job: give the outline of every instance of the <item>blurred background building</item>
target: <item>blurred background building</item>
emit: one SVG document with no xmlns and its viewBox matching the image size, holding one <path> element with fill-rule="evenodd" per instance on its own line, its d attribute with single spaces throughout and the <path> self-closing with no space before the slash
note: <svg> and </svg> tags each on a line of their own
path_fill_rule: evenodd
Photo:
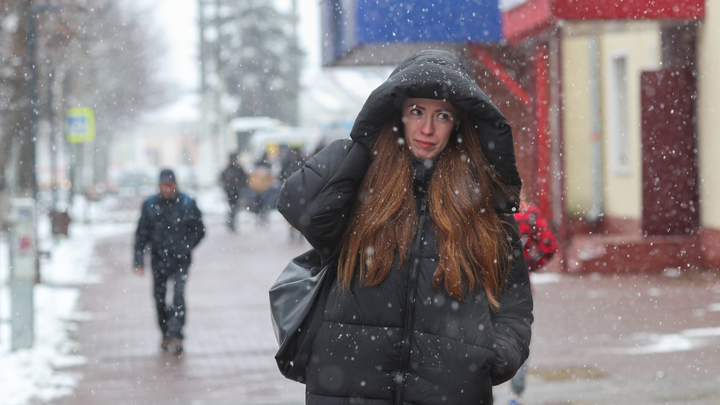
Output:
<svg viewBox="0 0 720 405">
<path fill-rule="evenodd" d="M 714 135 L 717 77 L 715 65 L 719 48 L 710 38 L 715 37 L 719 4 L 713 0 L 604 2 L 576 0 L 530 0 L 467 2 L 419 1 L 411 5 L 354 1 L 323 0 L 323 60 L 326 65 L 394 64 L 421 48 L 446 48 L 464 57 L 474 68 L 480 84 L 509 119 L 515 133 L 519 169 L 524 180 L 524 198 L 537 203 L 554 224 L 562 240 L 562 252 L 555 264 L 560 271 L 660 271 L 666 268 L 718 267 L 719 225 L 715 212 L 720 183 L 715 164 L 718 144 Z"/>
</svg>

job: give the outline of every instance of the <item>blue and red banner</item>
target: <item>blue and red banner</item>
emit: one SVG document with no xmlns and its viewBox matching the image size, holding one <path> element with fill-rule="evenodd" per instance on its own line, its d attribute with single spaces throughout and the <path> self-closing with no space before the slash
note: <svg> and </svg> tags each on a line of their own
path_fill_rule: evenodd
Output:
<svg viewBox="0 0 720 405">
<path fill-rule="evenodd" d="M 494 43 L 505 40 L 516 42 L 533 36 L 555 25 L 559 20 L 580 21 L 653 19 L 658 20 L 702 20 L 705 13 L 705 0 L 621 0 L 609 1 L 587 0 L 322 0 L 323 64 L 332 64 L 356 50 L 369 47 L 386 48 L 396 45 L 425 43 L 438 44 Z"/>
</svg>

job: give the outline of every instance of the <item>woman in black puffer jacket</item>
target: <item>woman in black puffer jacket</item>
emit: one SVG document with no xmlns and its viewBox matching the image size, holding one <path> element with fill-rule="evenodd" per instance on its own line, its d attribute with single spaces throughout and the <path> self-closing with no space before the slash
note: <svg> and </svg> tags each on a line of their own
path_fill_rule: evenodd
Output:
<svg viewBox="0 0 720 405">
<path fill-rule="evenodd" d="M 277 209 L 302 233 L 323 258 L 337 264 L 337 283 L 332 286 L 307 370 L 307 404 L 492 404 L 492 386 L 510 379 L 528 356 L 533 305 L 528 274 L 512 213 L 516 211 L 521 183 L 516 167 L 511 130 L 502 114 L 479 88 L 469 67 L 457 57 L 445 51 L 423 51 L 403 62 L 367 100 L 351 132 L 351 140 L 338 140 L 319 152 L 284 183 Z"/>
</svg>

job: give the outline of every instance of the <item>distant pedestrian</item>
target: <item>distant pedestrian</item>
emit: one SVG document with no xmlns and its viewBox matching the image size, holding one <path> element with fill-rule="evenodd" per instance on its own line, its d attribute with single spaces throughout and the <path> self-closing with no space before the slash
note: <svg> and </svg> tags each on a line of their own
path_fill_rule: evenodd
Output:
<svg viewBox="0 0 720 405">
<path fill-rule="evenodd" d="M 306 404 L 491 404 L 493 386 L 511 379 L 529 353 L 533 304 L 526 264 L 522 257 L 520 239 L 512 213 L 516 210 L 522 184 L 516 167 L 511 129 L 506 119 L 479 87 L 474 74 L 464 61 L 447 51 L 423 51 L 404 61 L 369 97 L 354 124 L 350 139 L 334 141 L 307 161 L 302 169 L 290 176 L 281 189 L 278 209 L 292 225 L 296 226 L 338 278 L 329 291 L 325 306 L 316 313 L 322 321 L 312 344 L 306 375 Z"/>
<path fill-rule="evenodd" d="M 242 197 L 247 186 L 247 175 L 238 162 L 238 155 L 234 153 L 230 155 L 228 164 L 221 173 L 220 179 L 227 198 L 229 213 L 228 211 L 227 226 L 231 233 L 236 231 L 236 218 L 241 202 Z"/>
<path fill-rule="evenodd" d="M 249 203 L 251 212 L 257 214 L 258 223 L 262 225 L 267 223 L 268 210 L 274 205 L 272 199 L 275 193 L 273 193 L 273 187 L 277 190 L 272 172 L 272 166 L 266 153 L 262 158 L 255 162 L 254 168 L 250 175 L 249 182 L 249 187 L 251 190 L 252 196 Z"/>
<path fill-rule="evenodd" d="M 287 150 L 281 159 L 281 169 L 278 178 L 279 183 L 282 184 L 291 174 L 300 169 L 305 160 L 301 151 L 299 147 L 292 147 Z"/>
<path fill-rule="evenodd" d="M 150 197 L 143 203 L 135 237 L 134 259 L 135 271 L 138 275 L 144 275 L 144 252 L 149 245 L 153 278 L 153 291 L 157 313 L 157 318 L 162 337 L 161 348 L 167 351 L 171 346 L 176 353 L 183 353 L 183 328 L 186 316 L 185 287 L 191 262 L 191 253 L 204 236 L 205 230 L 201 213 L 194 200 L 187 195 L 179 192 L 173 171 L 166 169 L 161 171 L 159 182 L 159 193 Z M 171 303 L 166 302 L 167 284 L 172 279 L 173 295 Z"/>
<path fill-rule="evenodd" d="M 556 238 L 547 220 L 541 213 L 539 209 L 535 204 L 529 203 L 522 203 L 520 211 L 514 215 L 518 224 L 518 228 L 523 246 L 523 252 L 530 272 L 536 271 L 540 269 L 552 258 L 558 247 Z M 516 374 L 511 380 L 510 385 L 511 395 L 507 405 L 522 405 L 523 401 L 522 399 L 526 386 L 526 381 L 528 365 L 528 360 L 526 360 Z"/>
</svg>

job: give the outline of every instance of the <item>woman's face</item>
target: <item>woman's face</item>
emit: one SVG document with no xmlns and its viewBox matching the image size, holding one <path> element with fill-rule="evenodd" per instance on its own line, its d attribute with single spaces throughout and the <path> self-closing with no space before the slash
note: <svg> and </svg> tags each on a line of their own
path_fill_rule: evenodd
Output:
<svg viewBox="0 0 720 405">
<path fill-rule="evenodd" d="M 410 98 L 405 101 L 402 108 L 402 120 L 404 127 L 405 139 L 413 156 L 418 159 L 427 160 L 433 159 L 441 153 L 448 143 L 453 129 L 457 122 L 457 114 L 455 109 L 449 101 L 419 98 Z"/>
</svg>

